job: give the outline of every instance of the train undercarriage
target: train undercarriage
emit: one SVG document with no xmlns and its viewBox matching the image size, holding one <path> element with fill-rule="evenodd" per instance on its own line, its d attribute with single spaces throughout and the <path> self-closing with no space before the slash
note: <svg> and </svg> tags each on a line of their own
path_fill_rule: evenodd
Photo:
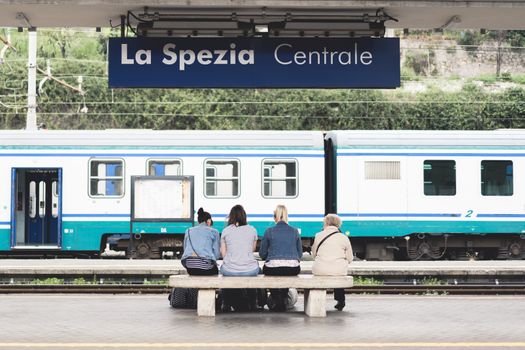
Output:
<svg viewBox="0 0 525 350">
<path fill-rule="evenodd" d="M 382 237 L 378 238 L 362 237 L 351 237 L 354 254 L 358 259 L 367 260 L 390 261 L 398 260 L 403 261 L 432 260 L 514 260 L 525 259 L 525 234 L 518 235 L 514 234 L 482 235 L 416 233 L 403 237 Z M 105 236 L 101 245 L 101 253 L 108 242 L 110 250 L 127 252 L 125 256 L 136 259 L 157 259 L 162 258 L 164 252 L 172 252 L 171 256 L 178 258 L 182 255 L 183 245 L 183 235 L 137 235 L 133 237 L 133 247 L 129 243 L 129 235 L 116 239 L 112 236 Z M 303 251 L 310 252 L 313 239 L 303 239 Z"/>
<path fill-rule="evenodd" d="M 357 237 L 351 239 L 354 253 L 358 258 L 366 260 L 406 260 L 410 261 L 423 260 L 514 260 L 525 259 L 525 235 L 505 234 L 492 235 L 488 234 L 480 235 L 450 234 L 436 234 L 418 233 L 402 237 L 371 238 Z"/>
<path fill-rule="evenodd" d="M 377 261 L 416 261 L 445 260 L 516 260 L 525 259 L 525 234 L 500 234 L 496 235 L 486 234 L 471 235 L 459 234 L 438 234 L 418 233 L 402 237 L 351 237 L 352 246 L 355 257 L 360 260 Z M 27 251 L 21 250 L 0 256 L 18 258 L 42 258 L 65 257 L 88 258 L 104 258 L 109 256 L 104 253 L 109 250 L 113 252 L 122 252 L 117 256 L 138 259 L 159 259 L 167 257 L 174 258 L 180 258 L 183 250 L 183 235 L 140 235 L 133 237 L 133 247 L 130 246 L 129 235 L 108 235 L 103 236 L 99 251 L 43 251 L 35 250 Z M 303 239 L 303 252 L 310 252 L 313 239 Z"/>
</svg>

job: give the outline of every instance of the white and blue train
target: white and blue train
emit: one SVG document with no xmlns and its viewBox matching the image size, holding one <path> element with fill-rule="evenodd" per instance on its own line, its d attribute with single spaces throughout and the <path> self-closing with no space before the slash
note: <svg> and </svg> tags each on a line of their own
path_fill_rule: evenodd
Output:
<svg viewBox="0 0 525 350">
<path fill-rule="evenodd" d="M 0 131 L 0 255 L 81 255 L 98 255 L 109 245 L 116 250 L 123 250 L 139 258 L 159 258 L 163 251 L 181 252 L 183 232 L 193 221 L 147 222 L 130 229 L 131 176 L 153 176 L 182 175 L 194 177 L 194 208 L 203 207 L 214 216 L 216 228 L 221 230 L 229 209 L 236 204 L 242 204 L 248 212 L 248 220 L 261 234 L 273 221 L 272 211 L 278 203 L 286 205 L 290 212 L 290 223 L 299 228 L 305 247 L 309 247 L 316 232 L 321 231 L 324 213 L 337 212 L 343 219 L 343 231 L 351 237 L 356 254 L 362 258 L 384 260 L 400 259 L 481 258 L 523 258 L 525 250 L 525 130 L 473 131 L 332 131 L 325 134 L 318 131 L 155 131 L 147 130 L 43 131 Z M 134 232 L 136 248 L 128 251 L 130 234 Z"/>
</svg>

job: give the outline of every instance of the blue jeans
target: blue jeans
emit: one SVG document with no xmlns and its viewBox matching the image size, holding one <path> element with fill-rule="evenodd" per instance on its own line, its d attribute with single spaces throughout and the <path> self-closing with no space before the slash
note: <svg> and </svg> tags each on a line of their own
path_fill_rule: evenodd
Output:
<svg viewBox="0 0 525 350">
<path fill-rule="evenodd" d="M 230 271 L 225 268 L 224 264 L 220 267 L 220 271 L 223 276 L 257 276 L 260 272 L 260 268 L 258 267 L 255 269 L 250 271 L 238 272 Z"/>
</svg>

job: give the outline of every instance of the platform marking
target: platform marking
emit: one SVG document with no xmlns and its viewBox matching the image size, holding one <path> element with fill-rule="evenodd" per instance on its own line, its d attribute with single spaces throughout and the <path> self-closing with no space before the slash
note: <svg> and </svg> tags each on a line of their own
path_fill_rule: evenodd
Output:
<svg viewBox="0 0 525 350">
<path fill-rule="evenodd" d="M 0 348 L 177 348 L 277 348 L 387 348 L 391 347 L 398 348 L 447 348 L 451 347 L 462 348 L 484 348 L 488 347 L 501 348 L 525 348 L 525 342 L 386 342 L 382 343 L 378 342 L 330 343 L 281 343 L 277 342 L 267 343 L 231 343 L 226 342 L 222 343 L 0 343 Z"/>
</svg>

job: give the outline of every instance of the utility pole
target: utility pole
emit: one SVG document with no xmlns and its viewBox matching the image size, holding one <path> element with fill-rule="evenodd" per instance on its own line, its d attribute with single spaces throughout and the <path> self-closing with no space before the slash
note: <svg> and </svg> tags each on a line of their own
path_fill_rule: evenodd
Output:
<svg viewBox="0 0 525 350">
<path fill-rule="evenodd" d="M 498 31 L 497 32 L 497 42 L 496 63 L 496 77 L 500 78 L 501 67 L 503 59 L 502 44 L 506 37 L 507 33 L 508 32 L 504 30 L 500 30 Z"/>
<path fill-rule="evenodd" d="M 37 33 L 36 28 L 30 27 L 28 30 L 28 92 L 27 107 L 26 126 L 26 130 L 37 130 L 37 117 L 36 113 L 37 103 L 37 85 L 36 81 L 37 75 Z"/>
</svg>

